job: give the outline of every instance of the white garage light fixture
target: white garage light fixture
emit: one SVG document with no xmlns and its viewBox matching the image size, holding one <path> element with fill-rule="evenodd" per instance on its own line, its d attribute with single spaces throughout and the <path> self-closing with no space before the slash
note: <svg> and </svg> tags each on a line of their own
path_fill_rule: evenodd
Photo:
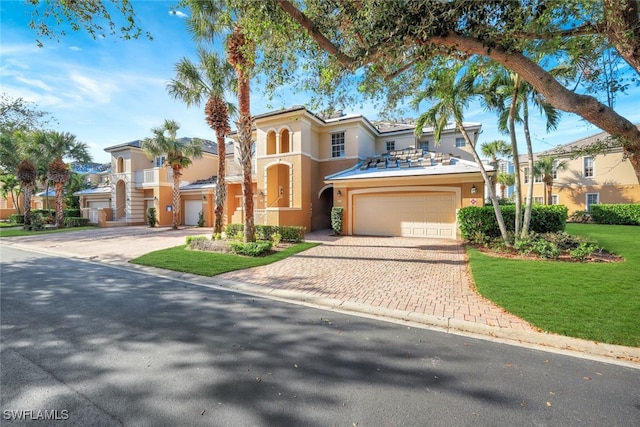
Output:
<svg viewBox="0 0 640 427">
<path fill-rule="evenodd" d="M 471 194 L 476 194 L 478 190 L 476 186 L 474 185 L 472 185 L 471 190 Z"/>
</svg>

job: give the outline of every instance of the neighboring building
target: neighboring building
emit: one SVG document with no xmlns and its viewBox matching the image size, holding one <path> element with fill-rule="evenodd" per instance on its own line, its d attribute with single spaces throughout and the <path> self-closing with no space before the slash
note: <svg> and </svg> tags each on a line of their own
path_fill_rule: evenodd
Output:
<svg viewBox="0 0 640 427">
<path fill-rule="evenodd" d="M 547 155 L 562 163 L 566 166 L 557 170 L 552 187 L 552 203 L 566 205 L 570 213 L 577 211 L 589 211 L 591 204 L 615 204 L 640 203 L 640 185 L 630 162 L 626 161 L 621 147 L 608 148 L 604 153 L 591 155 L 581 154 L 581 150 L 599 142 L 604 143 L 609 136 L 605 131 L 534 155 L 534 160 Z M 533 181 L 533 199 L 534 203 L 544 204 L 546 193 L 542 177 L 537 176 Z M 530 184 L 527 180 L 528 169 L 526 156 L 520 156 L 521 177 L 524 193 Z"/>
<path fill-rule="evenodd" d="M 469 148 L 453 125 L 444 130 L 440 144 L 434 145 L 433 129 L 424 129 L 420 136 L 414 135 L 414 126 L 406 123 L 387 123 L 375 125 L 361 115 L 343 115 L 327 118 L 314 114 L 301 106 L 255 116 L 253 138 L 255 142 L 253 165 L 255 224 L 304 226 L 309 230 L 329 228 L 331 207 L 339 205 L 345 208 L 344 234 L 407 235 L 456 238 L 457 232 L 456 211 L 463 206 L 482 205 L 484 197 L 483 180 Z M 140 140 L 107 148 L 112 157 L 110 192 L 101 196 L 102 203 L 108 203 L 115 221 L 127 224 L 141 224 L 145 222 L 145 209 L 154 205 L 158 210 L 159 225 L 171 225 L 171 170 L 162 166 L 162 158 L 148 159 L 140 147 Z M 194 225 L 201 210 L 207 227 L 212 225 L 217 166 L 216 144 L 208 141 L 205 156 L 196 160 L 184 172 L 181 188 L 183 225 Z M 225 222 L 242 223 L 243 215 L 241 166 L 234 154 L 237 150 L 235 141 L 227 146 L 227 196 Z M 475 143 L 481 128 L 479 123 L 466 123 L 466 127 Z"/>
</svg>

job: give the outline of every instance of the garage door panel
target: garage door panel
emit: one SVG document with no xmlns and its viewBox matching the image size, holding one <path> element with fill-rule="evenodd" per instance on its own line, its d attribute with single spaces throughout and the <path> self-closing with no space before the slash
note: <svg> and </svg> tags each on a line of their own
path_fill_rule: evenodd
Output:
<svg viewBox="0 0 640 427">
<path fill-rule="evenodd" d="M 198 220 L 200 211 L 204 208 L 200 200 L 185 200 L 184 219 L 184 225 L 197 225 Z"/>
<path fill-rule="evenodd" d="M 374 194 L 358 195 L 354 196 L 354 205 L 353 222 L 354 234 L 388 236 L 451 238 L 455 238 L 455 194 L 416 194 L 408 195 Z"/>
</svg>

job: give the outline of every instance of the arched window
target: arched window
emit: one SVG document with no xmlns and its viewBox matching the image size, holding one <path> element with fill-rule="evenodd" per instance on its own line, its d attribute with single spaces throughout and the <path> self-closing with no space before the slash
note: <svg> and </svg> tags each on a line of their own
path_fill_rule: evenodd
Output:
<svg viewBox="0 0 640 427">
<path fill-rule="evenodd" d="M 283 129 L 280 134 L 280 153 L 287 153 L 291 151 L 290 142 L 290 134 L 288 129 Z"/>
<path fill-rule="evenodd" d="M 267 135 L 267 139 L 266 154 L 269 155 L 276 154 L 276 135 L 274 131 L 270 131 Z"/>
<path fill-rule="evenodd" d="M 117 173 L 123 173 L 124 171 L 124 160 L 122 157 L 118 157 L 117 162 L 117 169 L 116 167 Z"/>
</svg>

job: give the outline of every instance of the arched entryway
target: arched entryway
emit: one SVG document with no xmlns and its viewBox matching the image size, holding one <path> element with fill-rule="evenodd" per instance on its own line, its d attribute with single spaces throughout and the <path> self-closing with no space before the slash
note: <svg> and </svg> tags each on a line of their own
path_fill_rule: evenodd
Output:
<svg viewBox="0 0 640 427">
<path fill-rule="evenodd" d="M 116 201 L 114 215 L 115 213 L 115 220 L 117 220 L 126 217 L 126 185 L 123 180 L 119 180 L 116 184 Z"/>
<path fill-rule="evenodd" d="M 312 230 L 331 229 L 331 210 L 333 206 L 333 186 L 327 186 L 321 190 L 317 200 L 313 203 L 312 226 Z"/>
</svg>

